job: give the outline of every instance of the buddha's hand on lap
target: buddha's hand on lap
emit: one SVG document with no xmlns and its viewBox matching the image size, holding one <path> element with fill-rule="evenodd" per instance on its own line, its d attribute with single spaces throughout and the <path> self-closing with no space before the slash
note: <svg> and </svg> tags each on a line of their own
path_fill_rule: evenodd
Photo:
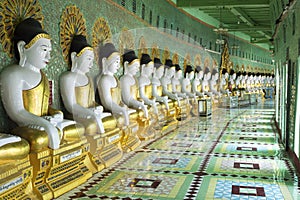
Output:
<svg viewBox="0 0 300 200">
<path fill-rule="evenodd" d="M 33 129 L 40 130 L 38 131 L 43 131 L 46 129 L 42 126 L 41 126 L 34 124 L 30 124 L 26 127 Z"/>
<path fill-rule="evenodd" d="M 103 112 L 103 107 L 102 106 L 98 106 L 92 109 L 95 114 L 100 116 Z"/>
</svg>

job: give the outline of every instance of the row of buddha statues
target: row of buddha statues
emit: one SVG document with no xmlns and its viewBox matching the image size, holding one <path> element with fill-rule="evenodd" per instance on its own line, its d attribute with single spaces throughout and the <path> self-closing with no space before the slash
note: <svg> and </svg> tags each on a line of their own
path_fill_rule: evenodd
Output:
<svg viewBox="0 0 300 200">
<path fill-rule="evenodd" d="M 43 70 L 51 60 L 50 53 L 52 49 L 50 35 L 44 30 L 39 22 L 32 18 L 27 18 L 18 24 L 15 29 L 12 41 L 14 48 L 14 53 L 17 63 L 4 68 L 0 75 L 1 89 L 1 97 L 4 108 L 8 116 L 17 126 L 8 133 L 0 133 L 0 199 L 21 199 L 33 195 L 40 199 L 52 199 L 83 183 L 95 173 L 111 165 L 122 158 L 123 154 L 138 148 L 142 141 L 155 138 L 164 135 L 198 114 L 198 100 L 203 99 L 220 97 L 224 95 L 233 95 L 236 88 L 254 92 L 273 83 L 273 76 L 262 74 L 244 73 L 222 70 L 221 81 L 217 68 L 211 69 L 187 64 L 183 71 L 179 64 L 174 64 L 171 59 L 166 59 L 163 64 L 158 56 L 153 58 L 144 52 L 139 59 L 133 49 L 125 49 L 122 56 L 111 41 L 101 44 L 96 52 L 88 43 L 85 35 L 73 35 L 68 53 L 70 69 L 60 75 L 60 95 L 65 111 L 52 108 L 49 104 L 50 93 L 48 80 Z M 95 80 L 88 75 L 94 63 L 95 55 L 97 56 L 100 73 Z M 124 73 L 118 79 L 115 75 L 122 65 Z"/>
</svg>

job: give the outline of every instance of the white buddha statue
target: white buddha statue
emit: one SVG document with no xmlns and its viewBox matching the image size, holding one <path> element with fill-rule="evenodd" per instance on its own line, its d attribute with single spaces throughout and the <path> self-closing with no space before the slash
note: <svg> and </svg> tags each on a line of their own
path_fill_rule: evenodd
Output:
<svg viewBox="0 0 300 200">
<path fill-rule="evenodd" d="M 122 97 L 122 101 L 130 108 L 137 110 L 143 110 L 145 118 L 146 117 L 148 117 L 148 112 L 147 107 L 141 99 L 138 99 L 139 95 L 138 87 L 138 83 L 136 77 L 135 77 L 138 71 L 139 72 L 140 65 L 139 60 L 135 54 L 133 50 L 125 50 L 125 54 L 121 57 L 123 57 L 124 74 L 120 78 L 120 84 Z"/>
<path fill-rule="evenodd" d="M 218 90 L 218 84 L 217 82 L 219 78 L 219 74 L 216 68 L 213 68 L 212 73 L 211 71 L 212 76 L 211 74 L 211 79 L 209 80 L 209 84 L 210 92 L 212 92 L 213 96 L 216 97 L 220 97 L 221 93 Z"/>
<path fill-rule="evenodd" d="M 156 100 L 157 101 L 161 103 L 165 103 L 164 104 L 168 110 L 169 109 L 168 102 L 168 96 L 163 96 L 162 86 L 161 81 L 162 76 L 163 78 L 164 72 L 164 66 L 158 58 L 154 58 L 154 70 L 151 82 L 152 84 L 152 95 Z"/>
<path fill-rule="evenodd" d="M 195 98 L 196 96 L 194 92 L 192 90 L 192 80 L 194 79 L 195 75 L 195 73 L 192 66 L 191 65 L 187 65 L 185 69 L 183 81 L 182 79 L 182 92 L 185 94 L 190 98 Z"/>
<path fill-rule="evenodd" d="M 111 112 L 118 117 L 124 117 L 124 125 L 127 126 L 129 125 L 129 110 L 127 106 L 122 102 L 121 95 L 121 90 L 118 79 L 114 76 L 120 67 L 120 55 L 112 43 L 106 43 L 100 48 L 99 57 L 99 64 L 102 72 L 97 78 L 97 84 L 100 100 L 103 107 L 107 110 Z"/>
<path fill-rule="evenodd" d="M 210 97 L 214 96 L 213 95 L 211 91 L 210 92 L 209 82 L 211 78 L 211 73 L 208 67 L 206 67 L 204 71 L 203 79 L 202 84 L 202 90 L 204 94 Z"/>
<path fill-rule="evenodd" d="M 175 67 L 175 73 L 173 77 L 171 78 L 172 86 L 172 92 L 175 94 L 177 94 L 177 96 L 183 98 L 187 98 L 187 95 L 184 93 L 182 93 L 182 85 L 181 83 L 183 75 L 181 68 L 178 63 L 174 65 Z"/>
<path fill-rule="evenodd" d="M 198 96 L 202 98 L 203 96 L 204 98 L 204 93 L 202 91 L 202 87 L 203 75 L 203 71 L 201 67 L 199 66 L 198 65 L 195 69 L 195 76 L 193 80 L 192 81 L 192 92 L 196 94 L 196 96 Z"/>
<path fill-rule="evenodd" d="M 221 94 L 227 95 L 228 97 L 230 94 L 230 92 L 228 88 L 228 81 L 229 75 L 226 69 L 224 68 L 223 68 L 221 73 L 222 73 L 221 79 L 220 82 L 220 90 Z"/>
<path fill-rule="evenodd" d="M 233 91 L 234 91 L 236 87 L 235 82 L 236 78 L 236 74 L 234 70 L 232 68 L 229 73 L 229 80 L 228 84 L 229 90 L 233 96 Z"/>
<path fill-rule="evenodd" d="M 103 124 L 101 120 L 103 117 L 110 116 L 110 113 L 103 113 L 103 107 L 96 104 L 95 99 L 94 88 L 92 79 L 87 74 L 90 70 L 93 65 L 94 58 L 94 54 L 93 50 L 86 40 L 85 36 L 79 35 L 75 35 L 72 40 L 70 48 L 69 57 L 70 62 L 71 66 L 71 71 L 67 71 L 62 74 L 60 78 L 60 89 L 63 102 L 65 107 L 68 112 L 72 114 L 72 118 L 77 121 L 85 125 L 86 133 L 89 134 L 103 133 L 105 132 Z"/>
<path fill-rule="evenodd" d="M 141 67 L 140 76 L 138 77 L 139 91 L 140 97 L 145 103 L 146 104 L 152 107 L 155 114 L 157 115 L 158 113 L 158 109 L 156 103 L 156 96 L 155 98 L 152 94 L 152 84 L 151 82 L 152 76 L 154 69 L 154 63 L 148 54 L 142 54 L 140 62 Z"/>
<path fill-rule="evenodd" d="M 14 44 L 15 54 L 18 64 L 14 64 L 4 69 L 1 74 L 2 98 L 3 104 L 6 111 L 9 116 L 19 127 L 13 130 L 12 133 L 16 134 L 29 141 L 31 150 L 38 151 L 48 146 L 53 149 L 59 149 L 61 140 L 70 141 L 79 140 L 84 133 L 84 128 L 76 124 L 72 121 L 67 121 L 63 119 L 63 112 L 55 110 L 49 106 L 49 95 L 50 95 L 48 79 L 42 71 L 47 65 L 50 60 L 50 53 L 52 49 L 51 44 L 50 37 L 42 28 L 39 22 L 31 18 L 28 18 L 18 24 L 14 32 Z"/>
<path fill-rule="evenodd" d="M 175 65 L 174 67 L 171 60 L 167 60 L 164 66 L 165 68 L 164 74 L 162 78 L 161 79 L 162 88 L 163 94 L 164 95 L 168 96 L 170 99 L 178 101 L 178 103 L 180 103 L 177 94 L 173 94 L 172 89 L 172 82 L 171 80 L 175 74 Z"/>
</svg>

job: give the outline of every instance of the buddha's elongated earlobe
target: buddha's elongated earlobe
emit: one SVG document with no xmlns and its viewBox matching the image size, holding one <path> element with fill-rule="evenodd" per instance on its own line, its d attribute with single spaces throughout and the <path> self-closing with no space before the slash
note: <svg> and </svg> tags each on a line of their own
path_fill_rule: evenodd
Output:
<svg viewBox="0 0 300 200">
<path fill-rule="evenodd" d="M 19 41 L 17 44 L 17 46 L 20 58 L 19 63 L 20 66 L 23 67 L 24 67 L 27 59 L 25 53 L 25 42 L 23 41 Z"/>
<path fill-rule="evenodd" d="M 76 72 L 76 71 L 78 67 L 78 65 L 76 61 L 76 52 L 72 52 L 70 56 L 71 58 L 71 70 L 72 72 Z"/>
</svg>

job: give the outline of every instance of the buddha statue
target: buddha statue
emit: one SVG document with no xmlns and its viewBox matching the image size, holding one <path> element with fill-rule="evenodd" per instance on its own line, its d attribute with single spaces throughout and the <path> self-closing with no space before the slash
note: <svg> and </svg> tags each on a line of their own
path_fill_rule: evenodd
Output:
<svg viewBox="0 0 300 200">
<path fill-rule="evenodd" d="M 182 92 L 188 96 L 190 98 L 194 98 L 196 97 L 195 93 L 192 92 L 192 85 L 191 83 L 195 76 L 195 73 L 192 66 L 191 65 L 187 65 L 184 72 L 184 77 L 182 81 Z"/>
<path fill-rule="evenodd" d="M 121 139 L 121 143 L 123 151 L 129 151 L 134 149 L 140 144 L 140 140 L 136 134 L 139 128 L 136 119 L 137 112 L 133 109 L 129 109 L 122 101 L 121 87 L 119 81 L 115 76 L 115 72 L 116 73 L 120 67 L 120 54 L 112 43 L 106 43 L 99 48 L 98 56 L 99 58 L 99 65 L 101 73 L 97 78 L 97 86 L 101 103 L 105 110 L 111 112 L 114 116 L 118 118 L 119 124 L 118 122 L 119 128 L 123 130 L 123 135 Z"/>
<path fill-rule="evenodd" d="M 206 67 L 204 71 L 202 85 L 202 90 L 204 94 L 210 97 L 214 96 L 213 95 L 211 91 L 210 92 L 209 82 L 211 78 L 211 73 L 208 67 Z"/>
<path fill-rule="evenodd" d="M 158 113 L 158 109 L 156 105 L 156 96 L 155 98 L 152 94 L 152 87 L 151 80 L 154 69 L 154 63 L 148 54 L 142 54 L 141 58 L 140 63 L 141 68 L 140 75 L 138 78 L 139 90 L 140 97 L 145 103 L 146 104 L 152 107 L 155 114 L 157 115 Z"/>
<path fill-rule="evenodd" d="M 230 95 L 230 92 L 228 88 L 228 79 L 229 75 L 227 71 L 227 69 L 223 68 L 221 74 L 222 72 L 222 74 L 220 82 L 220 90 L 221 94 L 228 96 Z"/>
<path fill-rule="evenodd" d="M 209 81 L 209 85 L 210 91 L 213 95 L 215 97 L 220 97 L 221 95 L 221 94 L 218 90 L 218 84 L 217 82 L 219 78 L 219 74 L 216 68 L 213 68 L 212 72 L 211 73 L 211 79 Z"/>
<path fill-rule="evenodd" d="M 193 67 L 191 65 L 187 65 L 184 72 L 184 77 L 182 81 L 182 88 L 181 88 L 183 93 L 188 97 L 189 103 L 191 107 L 191 113 L 194 117 L 195 116 L 198 114 L 198 103 L 196 98 L 196 94 L 192 92 L 192 80 L 194 79 L 194 75 L 195 76 Z"/>
<path fill-rule="evenodd" d="M 234 91 L 236 87 L 235 82 L 236 78 L 236 74 L 234 70 L 232 68 L 229 73 L 229 77 L 228 88 L 232 95 L 233 95 L 233 91 Z"/>
<path fill-rule="evenodd" d="M 60 89 L 63 103 L 67 111 L 66 116 L 84 125 L 86 136 L 91 146 L 91 152 L 96 169 L 94 172 L 100 171 L 104 166 L 108 166 L 118 160 L 122 157 L 122 152 L 119 146 L 120 130 L 117 126 L 117 121 L 109 112 L 103 112 L 103 107 L 95 102 L 95 97 L 93 80 L 88 74 L 93 65 L 94 57 L 94 52 L 92 47 L 87 43 L 85 35 L 74 35 L 71 42 L 69 53 L 69 62 L 71 66 L 71 70 L 63 73 L 60 78 Z M 108 151 L 103 151 L 102 149 L 106 149 Z M 113 156 L 106 156 L 112 154 Z M 105 158 L 109 157 L 109 159 Z"/>
<path fill-rule="evenodd" d="M 195 69 L 195 76 L 193 80 L 192 81 L 192 92 L 196 94 L 196 96 L 200 97 L 201 98 L 205 97 L 204 96 L 204 93 L 202 91 L 202 83 L 203 75 L 203 71 L 201 67 L 202 66 L 196 66 Z"/>
<path fill-rule="evenodd" d="M 140 65 L 140 61 L 136 56 L 134 51 L 129 49 L 125 49 L 125 53 L 122 56 L 122 63 L 124 67 L 124 74 L 120 78 L 120 82 L 122 98 L 123 102 L 130 108 L 135 110 L 140 115 L 137 115 L 136 119 L 139 124 L 139 129 L 137 133 L 138 137 L 142 140 L 146 140 L 155 137 L 155 133 L 151 130 L 152 126 L 156 121 L 154 119 L 152 125 L 151 124 L 150 114 L 153 117 L 153 112 L 150 108 L 156 108 L 155 101 L 147 99 L 148 100 L 145 104 L 144 98 L 141 97 L 140 88 L 138 80 L 135 75 L 139 72 Z M 147 104 L 150 106 L 149 111 Z"/>
<path fill-rule="evenodd" d="M 84 132 L 84 128 L 72 121 L 63 120 L 63 113 L 50 107 L 48 103 L 49 95 L 49 82 L 42 70 L 47 65 L 50 60 L 51 44 L 49 34 L 43 30 L 39 22 L 31 18 L 28 18 L 18 24 L 14 32 L 14 44 L 15 54 L 18 64 L 14 64 L 4 69 L 1 74 L 2 96 L 3 105 L 9 116 L 13 121 L 17 123 L 19 127 L 13 130 L 13 133 L 29 141 L 30 145 L 32 151 L 38 151 L 48 146 L 52 149 L 59 149 L 61 141 L 69 141 L 80 140 Z"/>
<path fill-rule="evenodd" d="M 183 74 L 181 68 L 179 64 L 175 64 L 174 67 L 175 65 L 175 73 L 173 77 L 171 78 L 172 86 L 172 92 L 175 94 L 177 94 L 177 96 L 183 98 L 187 98 L 187 95 L 184 93 L 182 93 L 182 85 L 181 83 Z"/>
<path fill-rule="evenodd" d="M 180 104 L 179 99 L 177 95 L 172 93 L 172 82 L 171 80 L 175 74 L 175 66 L 173 66 L 172 62 L 173 61 L 168 59 L 165 64 L 164 67 L 165 67 L 164 74 L 161 79 L 162 88 L 163 94 L 164 95 L 168 96 L 170 99 L 175 100 Z"/>
<path fill-rule="evenodd" d="M 154 70 L 151 82 L 152 84 L 152 95 L 156 100 L 157 101 L 164 104 L 165 105 L 167 109 L 169 109 L 168 102 L 168 96 L 164 96 L 163 94 L 161 80 L 159 80 L 163 77 L 164 73 L 164 66 L 161 62 L 159 58 L 154 58 Z"/>
<path fill-rule="evenodd" d="M 139 72 L 140 65 L 139 60 L 135 54 L 133 50 L 125 50 L 125 54 L 123 56 L 122 63 L 124 67 L 124 73 L 120 78 L 120 83 L 122 97 L 122 101 L 130 108 L 137 110 L 142 110 L 146 119 L 148 116 L 148 112 L 147 107 L 141 99 L 138 99 L 140 95 L 139 96 L 138 83 L 136 77 L 135 77 L 138 71 Z"/>
</svg>

